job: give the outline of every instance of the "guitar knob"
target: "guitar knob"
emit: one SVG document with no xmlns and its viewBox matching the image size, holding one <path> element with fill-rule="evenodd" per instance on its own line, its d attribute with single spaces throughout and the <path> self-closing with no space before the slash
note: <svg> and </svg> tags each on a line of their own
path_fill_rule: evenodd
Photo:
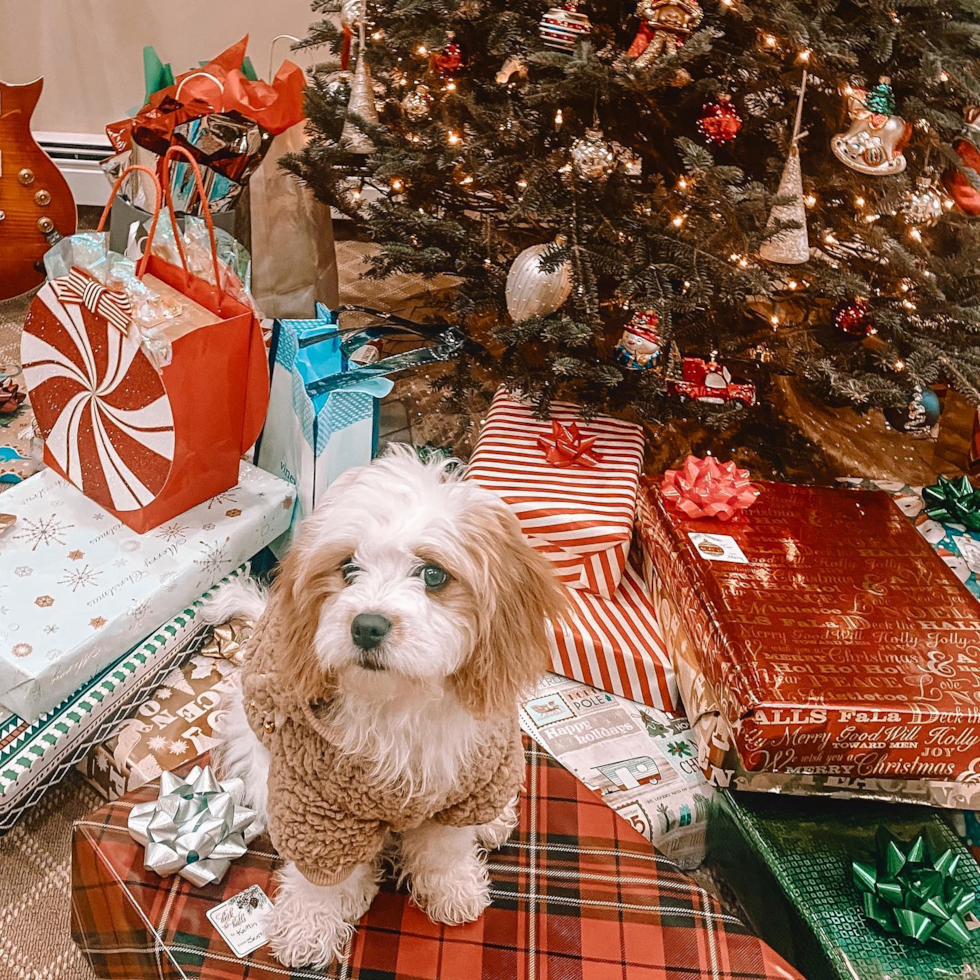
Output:
<svg viewBox="0 0 980 980">
<path fill-rule="evenodd" d="M 46 189 L 41 188 L 34 195 L 35 203 L 39 206 L 47 206 L 51 201 L 51 193 Z"/>
<path fill-rule="evenodd" d="M 38 219 L 36 226 L 38 230 L 41 234 L 47 234 L 53 231 L 55 226 L 53 220 L 49 217 L 45 216 Z"/>
<path fill-rule="evenodd" d="M 31 184 L 35 179 L 35 173 L 30 169 L 25 167 L 18 172 L 18 180 L 22 185 L 27 186 Z"/>
<path fill-rule="evenodd" d="M 5 212 L 1 210 L 0 211 L 0 221 L 3 221 L 6 217 Z"/>
</svg>

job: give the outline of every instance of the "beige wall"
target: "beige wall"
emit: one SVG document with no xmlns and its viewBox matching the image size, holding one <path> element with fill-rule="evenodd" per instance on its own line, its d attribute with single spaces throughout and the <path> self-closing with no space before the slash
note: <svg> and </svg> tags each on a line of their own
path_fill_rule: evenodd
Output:
<svg viewBox="0 0 980 980">
<path fill-rule="evenodd" d="M 32 125 L 36 131 L 99 133 L 107 123 L 123 118 L 142 97 L 142 46 L 153 43 L 164 62 L 169 61 L 177 73 L 215 54 L 249 32 L 249 53 L 261 77 L 268 71 L 270 41 L 276 35 L 286 33 L 303 36 L 313 17 L 308 0 L 0 0 L 0 80 L 21 83 L 45 75 L 45 88 Z M 288 52 L 288 42 L 280 42 L 275 50 L 279 62 Z M 304 67 L 312 59 L 293 55 Z"/>
</svg>

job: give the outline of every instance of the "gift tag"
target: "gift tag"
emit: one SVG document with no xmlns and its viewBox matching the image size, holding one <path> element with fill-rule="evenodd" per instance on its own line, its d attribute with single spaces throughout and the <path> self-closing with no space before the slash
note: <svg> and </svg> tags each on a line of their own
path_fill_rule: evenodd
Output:
<svg viewBox="0 0 980 980">
<path fill-rule="evenodd" d="M 718 561 L 745 564 L 750 563 L 734 538 L 728 535 L 722 535 L 703 532 L 688 532 L 689 537 L 701 557 L 711 561 Z"/>
<path fill-rule="evenodd" d="M 209 920 L 232 951 L 235 956 L 241 958 L 266 945 L 268 941 L 263 928 L 264 919 L 274 906 L 259 885 L 253 885 L 211 909 L 206 913 Z"/>
</svg>

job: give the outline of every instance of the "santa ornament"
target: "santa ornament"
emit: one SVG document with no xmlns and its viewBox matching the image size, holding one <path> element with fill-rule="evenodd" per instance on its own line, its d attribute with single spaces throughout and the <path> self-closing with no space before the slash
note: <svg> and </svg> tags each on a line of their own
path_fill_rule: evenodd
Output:
<svg viewBox="0 0 980 980">
<path fill-rule="evenodd" d="M 656 368 L 660 365 L 662 340 L 658 331 L 659 319 L 658 314 L 653 311 L 636 312 L 625 326 L 619 343 L 615 349 L 614 354 L 617 364 L 629 370 L 645 371 Z"/>
<path fill-rule="evenodd" d="M 888 77 L 882 77 L 878 85 L 869 91 L 859 87 L 850 86 L 848 90 L 848 111 L 851 123 L 847 132 L 835 135 L 831 141 L 831 148 L 837 158 L 854 170 L 871 176 L 886 176 L 899 174 L 906 169 L 906 161 L 903 152 L 913 129 L 902 117 L 896 114 L 895 100 Z"/>
<path fill-rule="evenodd" d="M 970 216 L 980 216 L 980 191 L 972 185 L 964 173 L 956 167 L 950 167 L 943 173 L 943 184 L 947 192 L 960 210 Z M 953 147 L 959 156 L 964 167 L 980 172 L 980 150 L 977 145 L 980 141 L 980 106 L 968 106 L 963 109 L 964 121 L 972 134 L 970 138 L 961 138 L 954 141 Z"/>
<path fill-rule="evenodd" d="M 689 36 L 697 29 L 703 17 L 703 11 L 697 0 L 640 0 L 635 13 L 641 22 L 637 33 L 627 53 L 636 68 L 645 68 L 651 65 L 663 55 L 668 56 L 675 54 Z"/>
</svg>

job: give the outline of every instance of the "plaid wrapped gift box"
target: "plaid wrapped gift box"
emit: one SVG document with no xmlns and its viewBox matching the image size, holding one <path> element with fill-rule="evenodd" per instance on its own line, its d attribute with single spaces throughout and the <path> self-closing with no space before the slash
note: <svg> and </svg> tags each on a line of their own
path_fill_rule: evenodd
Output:
<svg viewBox="0 0 980 980">
<path fill-rule="evenodd" d="M 104 741 L 122 720 L 132 715 L 172 669 L 191 657 L 205 639 L 204 627 L 198 616 L 202 604 L 232 580 L 247 573 L 247 566 L 242 566 L 216 585 L 152 635 L 97 674 L 55 708 L 31 723 L 0 709 L 0 835 L 7 830 L 96 745 Z"/>
<path fill-rule="evenodd" d="M 551 560 L 561 581 L 566 585 L 572 611 L 567 621 L 554 627 L 551 638 L 552 670 L 606 691 L 670 712 L 678 706 L 676 686 L 648 591 L 637 571 L 628 562 L 644 448 L 643 431 L 634 424 L 602 416 L 583 423 L 578 405 L 554 402 L 550 407 L 553 421 L 566 425 L 579 424 L 582 443 L 594 439 L 595 466 L 550 464 L 543 446 L 553 442 L 552 423 L 536 419 L 531 410 L 500 389 L 497 393 L 467 470 L 467 476 L 496 493 L 513 508 L 531 545 Z"/>
<path fill-rule="evenodd" d="M 709 859 L 714 858 L 760 934 L 810 980 L 962 980 L 980 976 L 980 938 L 959 951 L 886 934 L 864 917 L 862 896 L 852 881 L 851 861 L 873 861 L 876 828 L 882 825 L 904 841 L 910 841 L 922 830 L 938 854 L 948 848 L 961 858 L 955 872 L 955 882 L 980 893 L 980 869 L 939 815 L 920 808 L 854 801 L 807 800 L 723 791 L 715 797 L 720 805 L 708 827 Z"/>
<path fill-rule="evenodd" d="M 222 885 L 196 889 L 179 876 L 162 879 L 142 868 L 142 848 L 130 839 L 125 822 L 133 804 L 155 797 L 155 786 L 145 787 L 75 824 L 73 845 L 71 934 L 102 978 L 176 980 L 254 980 L 336 978 L 347 980 L 620 980 L 802 980 L 793 969 L 591 793 L 576 778 L 534 744 L 527 741 L 528 774 L 519 827 L 509 843 L 490 856 L 493 904 L 477 922 L 451 928 L 433 923 L 387 882 L 352 939 L 347 962 L 322 973 L 303 969 L 284 970 L 265 946 L 243 959 L 236 958 L 206 920 L 206 911 L 255 883 L 272 897 L 272 874 L 279 863 L 266 836 L 255 840 L 244 857 L 233 862 Z"/>
</svg>

